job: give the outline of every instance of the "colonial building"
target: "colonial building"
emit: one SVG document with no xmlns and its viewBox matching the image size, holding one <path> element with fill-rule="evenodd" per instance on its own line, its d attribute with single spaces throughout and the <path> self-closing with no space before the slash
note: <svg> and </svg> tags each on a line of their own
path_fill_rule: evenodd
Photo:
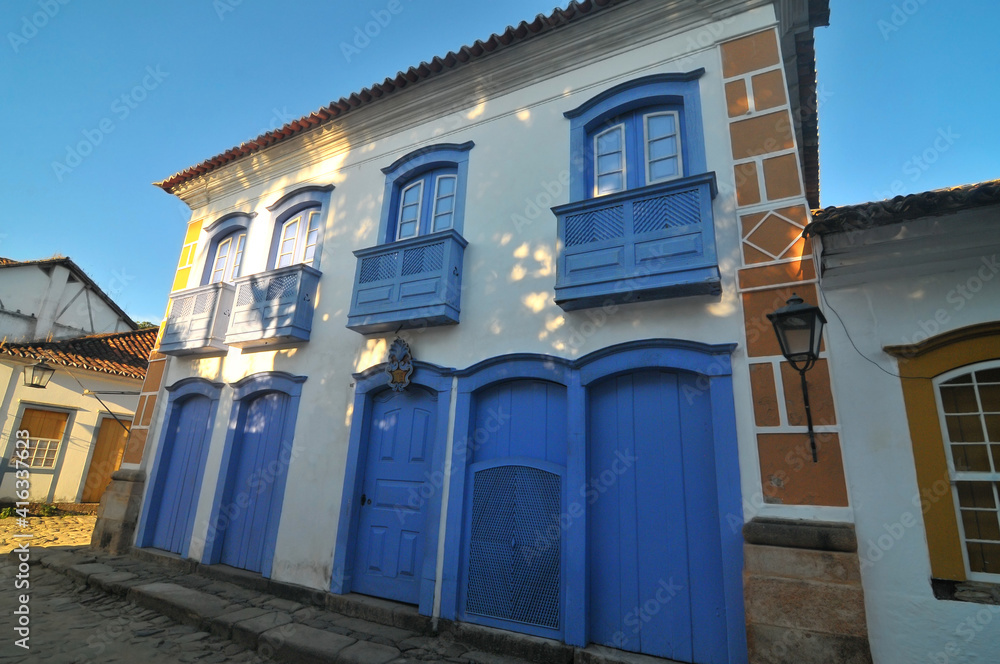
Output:
<svg viewBox="0 0 1000 664">
<path fill-rule="evenodd" d="M 136 325 L 120 307 L 78 266 L 68 256 L 47 259 L 24 261 L 0 258 L 0 339 L 11 343 L 70 338 L 91 334 L 122 332 L 136 329 Z"/>
<path fill-rule="evenodd" d="M 6 504 L 25 499 L 39 503 L 98 503 L 123 455 L 128 427 L 136 415 L 143 420 L 142 408 L 137 409 L 149 354 L 155 343 L 157 328 L 141 330 L 88 336 L 49 342 L 0 343 L 0 436 L 4 443 L 4 454 L 0 462 L 0 500 Z M 41 371 L 32 385 L 33 368 L 41 363 L 53 373 Z M 19 448 L 16 431 L 28 431 L 27 442 Z M 30 479 L 28 483 L 18 483 L 25 475 L 16 472 L 27 469 Z M 149 418 L 154 411 L 150 402 Z"/>
<path fill-rule="evenodd" d="M 583 648 L 591 643 L 688 662 L 890 662 L 906 637 L 915 651 L 980 607 L 934 597 L 930 577 L 922 574 L 923 514 L 895 550 L 908 552 L 909 566 L 866 567 L 857 547 L 882 534 L 882 495 L 917 492 L 902 412 L 905 383 L 874 380 L 834 325 L 807 380 L 812 406 L 807 413 L 798 375 L 784 357 L 767 317 L 794 294 L 827 310 L 818 288 L 821 267 L 850 257 L 803 234 L 819 196 L 813 28 L 828 21 L 825 0 L 587 1 L 421 64 L 157 183 L 192 209 L 162 333 L 142 392 L 154 414 L 135 423 L 96 544 L 143 547 L 336 594 L 360 593 L 415 606 L 421 614 L 553 639 Z M 953 528 L 942 568 L 962 583 L 958 554 L 963 542 Z M 996 640 L 981 634 L 964 652 L 989 653 Z M 847 289 L 836 298 L 857 317 L 857 296 Z M 891 393 L 896 414 L 882 413 L 877 396 Z M 977 576 L 994 569 L 974 556 Z"/>
</svg>

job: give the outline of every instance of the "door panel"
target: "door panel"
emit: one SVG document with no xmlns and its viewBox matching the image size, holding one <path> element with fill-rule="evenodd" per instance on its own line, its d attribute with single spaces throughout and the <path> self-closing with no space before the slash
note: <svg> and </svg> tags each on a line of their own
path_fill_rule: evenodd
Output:
<svg viewBox="0 0 1000 664">
<path fill-rule="evenodd" d="M 88 503 L 99 502 L 111 479 L 111 475 L 118 467 L 124 452 L 128 432 L 114 418 L 108 417 L 101 421 L 84 486 L 81 502 Z"/>
<path fill-rule="evenodd" d="M 207 397 L 194 396 L 182 402 L 175 415 L 171 418 L 170 429 L 164 441 L 166 447 L 160 457 L 160 466 L 157 470 L 157 485 L 150 508 L 153 534 L 149 546 L 184 555 L 183 543 L 192 526 L 199 487 L 197 481 L 204 446 L 206 442 L 211 403 Z"/>
<path fill-rule="evenodd" d="M 608 379 L 591 388 L 588 421 L 588 538 L 590 598 L 589 615 L 590 639 L 596 643 L 688 662 L 725 662 L 727 640 L 710 404 L 706 390 L 697 388 L 692 376 L 651 369 Z"/>
<path fill-rule="evenodd" d="M 563 632 L 566 621 L 563 609 L 563 531 L 559 521 L 563 508 L 563 477 L 567 455 L 567 397 L 565 385 L 538 380 L 520 379 L 489 386 L 475 395 L 474 429 L 471 437 L 473 453 L 466 486 L 462 586 L 458 610 L 461 619 L 557 639 Z"/>
<path fill-rule="evenodd" d="M 473 476 L 465 613 L 553 630 L 561 629 L 561 601 L 562 545 L 559 528 L 562 499 L 562 482 L 560 476 L 537 468 L 518 465 L 504 465 L 476 471 Z"/>
<path fill-rule="evenodd" d="M 222 511 L 230 518 L 224 533 L 220 562 L 230 566 L 262 573 L 270 573 L 268 562 L 272 553 L 266 548 L 278 526 L 281 498 L 275 490 L 279 478 L 287 472 L 287 464 L 281 462 L 279 456 L 282 446 L 281 435 L 287 410 L 288 396 L 282 393 L 274 392 L 255 397 L 246 407 L 240 427 L 234 439 L 229 478 Z"/>
<path fill-rule="evenodd" d="M 367 428 L 367 454 L 362 491 L 364 502 L 358 497 L 358 530 L 352 591 L 415 604 L 419 602 L 420 572 L 423 562 L 424 540 L 427 499 L 425 484 L 430 472 L 430 458 L 435 430 L 436 396 L 414 386 L 405 392 L 384 392 L 374 398 Z"/>
</svg>

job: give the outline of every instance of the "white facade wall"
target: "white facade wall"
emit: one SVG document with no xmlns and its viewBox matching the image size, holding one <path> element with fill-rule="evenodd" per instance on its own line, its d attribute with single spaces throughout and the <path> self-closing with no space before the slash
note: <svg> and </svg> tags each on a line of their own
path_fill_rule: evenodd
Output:
<svg viewBox="0 0 1000 664">
<path fill-rule="evenodd" d="M 995 662 L 1000 652 L 1000 607 L 935 599 L 930 585 L 931 569 L 912 447 L 900 379 L 879 370 L 855 351 L 837 318 L 829 313 L 826 337 L 836 361 L 830 367 L 842 419 L 845 463 L 856 526 L 873 656 L 876 662 Z M 970 259 L 965 268 L 946 272 L 929 272 L 923 277 L 874 280 L 862 286 L 824 291 L 831 309 L 840 315 L 858 351 L 892 374 L 899 374 L 897 360 L 881 351 L 886 346 L 916 343 L 932 336 L 975 324 L 997 320 L 1000 309 L 1000 276 L 989 270 L 990 279 L 981 280 L 982 260 Z M 959 294 L 958 286 L 976 286 L 979 279 L 983 287 L 969 299 Z"/>
<path fill-rule="evenodd" d="M 25 408 L 67 412 L 68 418 L 55 469 L 30 468 L 30 502 L 79 502 L 83 492 L 86 477 L 101 421 L 110 416 L 93 395 L 85 395 L 75 377 L 88 389 L 94 391 L 135 391 L 136 395 L 100 395 L 102 399 L 125 424 L 130 424 L 137 403 L 141 380 L 58 367 L 45 389 L 24 387 L 22 373 L 27 364 L 5 359 L 0 365 L 0 429 L 5 471 L 0 482 L 0 501 L 12 503 L 15 499 L 15 477 L 8 461 L 14 452 L 15 434 Z"/>
<path fill-rule="evenodd" d="M 304 184 L 334 184 L 322 242 L 321 277 L 310 341 L 290 350 L 247 352 L 232 348 L 224 358 L 169 358 L 165 387 L 192 375 L 229 384 L 256 372 L 278 370 L 305 376 L 283 506 L 273 573 L 275 579 L 317 588 L 329 588 L 352 416 L 353 373 L 382 362 L 394 334 L 363 336 L 345 328 L 357 262 L 351 251 L 376 244 L 386 175 L 379 170 L 415 148 L 438 143 L 476 142 L 470 154 L 463 236 L 467 239 L 460 325 L 401 332 L 418 360 L 461 369 L 487 358 L 513 352 L 532 352 L 574 358 L 617 343 L 651 337 L 740 344 L 733 356 L 742 476 L 746 500 L 761 495 L 741 314 L 736 296 L 735 269 L 741 264 L 732 163 L 718 43 L 775 25 L 773 9 L 766 7 L 671 36 L 666 26 L 649 26 L 649 39 L 638 34 L 633 44 L 616 46 L 619 52 L 568 72 L 542 76 L 518 90 L 480 102 L 478 90 L 489 85 L 489 63 L 467 67 L 468 82 L 457 74 L 451 84 L 430 80 L 412 92 L 394 94 L 392 103 L 434 108 L 457 98 L 461 109 L 414 125 L 393 121 L 378 134 L 366 127 L 380 112 L 377 105 L 343 119 L 342 129 L 355 143 L 324 143 L 322 131 L 268 150 L 268 167 L 253 171 L 255 158 L 247 159 L 241 177 L 222 175 L 211 193 L 196 191 L 179 195 L 194 205 L 192 219 L 208 224 L 231 211 L 258 212 L 249 228 L 242 274 L 264 271 L 274 220 L 266 208 L 288 191 Z M 616 84 L 653 73 L 689 71 L 704 67 L 700 85 L 707 166 L 718 175 L 719 193 L 713 208 L 723 294 L 623 305 L 603 321 L 599 309 L 565 313 L 551 301 L 555 282 L 556 222 L 548 207 L 569 202 L 568 183 L 570 125 L 563 114 Z M 221 461 L 233 392 L 227 385 L 222 393 L 211 439 L 189 557 L 202 557 Z M 147 466 L 155 457 L 168 395 L 162 389 L 143 460 Z M 203 231 L 189 286 L 199 283 L 211 238 Z M 549 63 L 544 43 L 519 46 L 519 55 Z M 521 65 L 523 81 L 531 80 L 532 70 Z M 625 18 L 632 9 L 624 7 L 614 14 Z M 803 508 L 803 515 L 814 516 L 815 508 Z"/>
<path fill-rule="evenodd" d="M 128 323 L 98 295 L 86 288 L 85 284 L 72 276 L 70 269 L 63 265 L 51 265 L 47 267 L 48 275 L 39 265 L 6 266 L 0 270 L 0 339 L 6 337 L 9 342 L 44 340 L 51 334 L 54 339 L 70 338 L 89 334 L 127 331 L 131 329 Z"/>
</svg>

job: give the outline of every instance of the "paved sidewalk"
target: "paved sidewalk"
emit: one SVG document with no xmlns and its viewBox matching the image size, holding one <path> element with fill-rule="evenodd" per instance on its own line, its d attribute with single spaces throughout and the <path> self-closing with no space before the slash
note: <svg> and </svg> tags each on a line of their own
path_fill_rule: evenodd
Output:
<svg viewBox="0 0 1000 664">
<path fill-rule="evenodd" d="M 32 548 L 31 553 L 31 654 L 13 646 L 10 636 L 0 646 L 0 664 L 23 661 L 73 664 L 87 662 L 327 662 L 363 664 L 397 664 L 426 661 L 462 664 L 524 664 L 528 662 L 573 662 L 573 649 L 553 641 L 452 623 L 440 633 L 432 634 L 430 619 L 418 615 L 415 608 L 360 596 L 340 596 L 285 584 L 275 584 L 255 575 L 222 566 L 206 567 L 187 561 L 141 551 L 129 556 L 111 556 L 82 547 Z M 17 604 L 13 575 L 18 571 L 17 553 L 10 553 L 2 562 L 3 591 L 0 609 L 10 622 Z M 476 641 L 494 652 L 528 655 L 526 660 L 476 649 Z M 279 598 L 267 590 L 288 596 Z"/>
<path fill-rule="evenodd" d="M 579 649 L 551 640 L 442 619 L 435 630 L 429 617 L 419 615 L 414 607 L 358 595 L 340 595 L 268 580 L 257 575 L 220 565 L 206 566 L 165 554 L 135 549 L 130 556 L 112 556 L 83 547 L 31 548 L 29 603 L 31 623 L 30 653 L 14 646 L 14 611 L 19 604 L 14 575 L 23 572 L 16 551 L 0 559 L 0 611 L 4 641 L 0 643 L 0 664 L 35 661 L 55 664 L 173 662 L 288 662 L 298 664 L 403 664 L 411 662 L 447 662 L 455 664 L 525 664 L 532 662 L 567 664 L 669 664 L 668 660 L 646 657 L 595 646 Z"/>
<path fill-rule="evenodd" d="M 20 638 L 11 628 L 18 595 L 23 591 L 14 589 L 11 571 L 17 569 L 8 563 L 0 569 L 3 587 L 0 597 L 0 610 L 3 640 L 0 644 L 0 661 L 4 664 L 25 663 L 56 664 L 168 664 L 188 662 L 248 664 L 260 660 L 256 653 L 225 639 L 202 632 L 191 626 L 180 625 L 160 614 L 99 590 L 68 580 L 66 576 L 52 570 L 35 567 L 30 572 L 30 627 L 29 650 L 14 646 L 14 640 Z"/>
</svg>

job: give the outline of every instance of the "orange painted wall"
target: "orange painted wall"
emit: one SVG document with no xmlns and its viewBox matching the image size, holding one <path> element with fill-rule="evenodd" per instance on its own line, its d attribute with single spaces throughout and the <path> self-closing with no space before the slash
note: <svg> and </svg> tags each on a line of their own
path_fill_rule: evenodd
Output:
<svg viewBox="0 0 1000 664">
<path fill-rule="evenodd" d="M 738 270 L 738 284 L 745 323 L 747 355 L 754 361 L 750 366 L 750 383 L 764 500 L 769 503 L 795 505 L 845 506 L 849 504 L 828 364 L 824 358 L 807 375 L 814 421 L 817 425 L 818 462 L 811 461 L 799 375 L 780 357 L 780 349 L 766 314 L 780 308 L 793 293 L 819 306 L 816 269 L 810 242 L 800 237 L 809 220 L 779 44 L 775 30 L 766 30 L 722 44 L 721 53 L 740 226 L 743 267 Z"/>
</svg>

